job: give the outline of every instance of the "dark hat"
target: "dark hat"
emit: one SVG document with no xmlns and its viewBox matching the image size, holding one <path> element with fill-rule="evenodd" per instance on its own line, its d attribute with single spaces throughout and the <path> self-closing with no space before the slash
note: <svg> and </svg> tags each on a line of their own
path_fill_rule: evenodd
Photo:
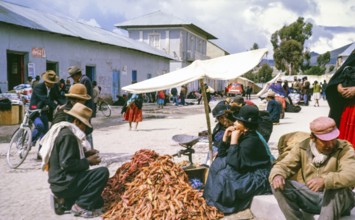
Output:
<svg viewBox="0 0 355 220">
<path fill-rule="evenodd" d="M 233 102 L 235 103 L 244 105 L 245 104 L 244 99 L 241 95 L 236 95 L 234 99 L 233 97 Z"/>
<path fill-rule="evenodd" d="M 215 118 L 219 116 L 224 115 L 226 112 L 226 110 L 229 110 L 229 105 L 225 104 L 225 102 L 224 101 L 220 101 L 214 108 L 212 111 L 213 118 L 214 116 Z"/>
<path fill-rule="evenodd" d="M 335 139 L 339 136 L 340 133 L 337 127 L 335 122 L 332 118 L 326 117 L 320 117 L 318 118 L 317 118 L 310 123 L 310 129 L 315 136 L 320 139 L 324 141 L 329 141 Z"/>
<path fill-rule="evenodd" d="M 247 123 L 254 124 L 258 124 L 259 120 L 259 111 L 257 107 L 256 106 L 244 105 L 240 110 L 238 114 L 236 116 L 235 112 L 233 115 L 234 119 Z"/>
<path fill-rule="evenodd" d="M 73 76 L 74 75 L 78 73 L 81 73 L 81 69 L 77 66 L 72 66 L 68 68 L 68 72 L 70 76 L 68 78 Z"/>
</svg>

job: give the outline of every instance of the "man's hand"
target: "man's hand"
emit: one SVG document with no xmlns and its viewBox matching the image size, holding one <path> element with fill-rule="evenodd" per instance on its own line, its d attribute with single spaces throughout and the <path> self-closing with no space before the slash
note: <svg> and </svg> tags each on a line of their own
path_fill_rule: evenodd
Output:
<svg viewBox="0 0 355 220">
<path fill-rule="evenodd" d="M 272 186 L 274 190 L 279 189 L 284 190 L 285 184 L 285 179 L 284 177 L 280 175 L 276 175 L 273 179 L 272 182 Z"/>
<path fill-rule="evenodd" d="M 306 184 L 311 191 L 318 192 L 323 191 L 325 185 L 324 180 L 324 179 L 320 177 L 315 177 L 317 178 L 314 178 L 308 181 Z"/>
<path fill-rule="evenodd" d="M 92 155 L 88 157 L 87 156 L 87 160 L 88 160 L 90 165 L 96 165 L 100 163 L 101 161 L 101 159 L 98 154 L 93 154 L 95 155 Z"/>
<path fill-rule="evenodd" d="M 84 152 L 85 154 L 85 156 L 86 158 L 92 155 L 100 153 L 98 152 L 100 151 L 93 149 L 89 149 L 91 150 L 88 150 Z"/>
</svg>

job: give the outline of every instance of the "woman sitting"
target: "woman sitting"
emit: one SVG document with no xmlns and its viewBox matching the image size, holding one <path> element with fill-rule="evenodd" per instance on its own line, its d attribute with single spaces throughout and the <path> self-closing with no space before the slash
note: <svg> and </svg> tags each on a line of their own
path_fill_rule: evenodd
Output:
<svg viewBox="0 0 355 220">
<path fill-rule="evenodd" d="M 264 139 L 256 131 L 259 119 L 259 112 L 256 106 L 245 105 L 240 110 L 238 114 L 232 114 L 236 120 L 233 126 L 228 127 L 225 131 L 223 137 L 223 142 L 219 148 L 217 157 L 211 164 L 207 181 L 203 195 L 208 205 L 214 206 L 226 214 L 228 214 L 241 211 L 250 207 L 252 199 L 256 195 L 271 194 L 271 190 L 268 181 L 268 176 L 270 171 L 273 158 Z"/>
</svg>

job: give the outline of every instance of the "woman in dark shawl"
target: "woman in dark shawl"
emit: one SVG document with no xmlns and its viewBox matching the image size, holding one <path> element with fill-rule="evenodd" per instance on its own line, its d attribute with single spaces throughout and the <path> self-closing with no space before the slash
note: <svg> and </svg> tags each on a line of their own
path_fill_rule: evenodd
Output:
<svg viewBox="0 0 355 220">
<path fill-rule="evenodd" d="M 228 127 L 225 131 L 223 137 L 223 141 L 218 150 L 218 154 L 216 158 L 212 163 L 210 167 L 207 181 L 203 195 L 208 205 L 214 206 L 226 214 L 228 214 L 241 211 L 250 207 L 252 199 L 255 195 L 270 194 L 271 190 L 268 181 L 268 177 L 271 167 L 271 161 L 272 157 L 265 141 L 262 140 L 262 136 L 257 134 L 256 130 L 259 120 L 259 112 L 257 107 L 246 105 L 242 107 L 237 115 L 233 114 L 233 116 L 236 120 L 233 126 Z"/>
<path fill-rule="evenodd" d="M 355 52 L 354 50 L 344 63 L 336 72 L 330 80 L 326 89 L 326 95 L 328 103 L 330 107 L 330 111 L 329 116 L 335 120 L 340 131 L 339 139 L 349 140 L 355 148 L 355 83 Z"/>
</svg>

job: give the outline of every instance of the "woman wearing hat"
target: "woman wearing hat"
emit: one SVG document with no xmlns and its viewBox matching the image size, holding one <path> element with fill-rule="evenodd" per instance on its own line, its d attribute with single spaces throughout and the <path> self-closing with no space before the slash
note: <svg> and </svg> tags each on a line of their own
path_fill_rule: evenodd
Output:
<svg viewBox="0 0 355 220">
<path fill-rule="evenodd" d="M 215 107 L 212 111 L 212 114 L 214 118 L 216 118 L 217 123 L 214 128 L 212 134 L 212 141 L 213 157 L 214 159 L 217 154 L 219 146 L 223 143 L 222 142 L 223 136 L 226 129 L 227 128 L 233 125 L 234 120 L 232 116 L 232 110 L 231 112 L 229 105 L 225 102 L 227 101 L 220 101 Z M 209 155 L 208 153 L 207 159 L 207 163 L 209 163 Z"/>
<path fill-rule="evenodd" d="M 213 162 L 210 167 L 207 181 L 203 195 L 208 205 L 214 206 L 226 214 L 228 214 L 241 211 L 250 207 L 252 199 L 255 195 L 270 194 L 271 190 L 268 181 L 268 177 L 271 167 L 272 157 L 265 142 L 262 141 L 260 135 L 257 134 L 256 130 L 259 120 L 259 112 L 257 107 L 245 105 L 240 110 L 238 114 L 232 114 L 235 119 L 234 125 L 227 128 L 224 133 L 222 143 L 218 150 L 217 158 Z"/>
<path fill-rule="evenodd" d="M 41 111 L 41 115 L 35 118 L 34 121 L 35 128 L 33 129 L 32 136 L 32 142 L 34 146 L 36 142 L 39 138 L 42 138 L 49 128 L 49 121 L 52 121 L 53 116 L 53 112 L 56 107 L 65 103 L 65 99 L 61 98 L 58 85 L 59 78 L 54 71 L 48 70 L 42 74 L 43 82 L 37 84 L 37 86 L 33 88 L 33 92 L 31 98 L 30 105 L 30 109 L 46 109 Z"/>
</svg>

